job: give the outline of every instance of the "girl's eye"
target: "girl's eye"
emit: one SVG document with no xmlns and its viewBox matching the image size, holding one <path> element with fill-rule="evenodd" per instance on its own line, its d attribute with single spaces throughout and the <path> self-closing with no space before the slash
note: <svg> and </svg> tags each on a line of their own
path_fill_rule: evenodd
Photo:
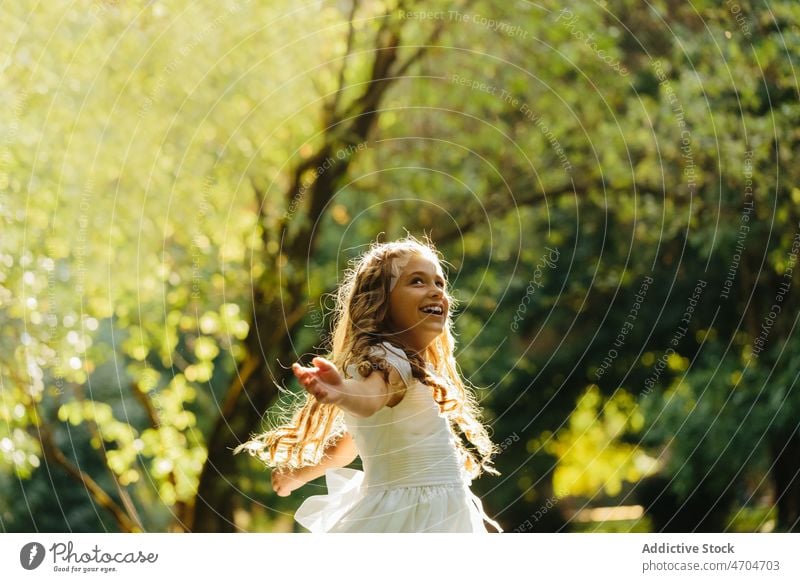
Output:
<svg viewBox="0 0 800 582">
<path fill-rule="evenodd" d="M 412 284 L 416 284 L 418 282 L 423 282 L 423 279 L 420 277 L 414 277 L 411 281 Z M 439 280 L 437 280 L 436 285 L 442 288 L 445 286 L 443 281 Z"/>
</svg>

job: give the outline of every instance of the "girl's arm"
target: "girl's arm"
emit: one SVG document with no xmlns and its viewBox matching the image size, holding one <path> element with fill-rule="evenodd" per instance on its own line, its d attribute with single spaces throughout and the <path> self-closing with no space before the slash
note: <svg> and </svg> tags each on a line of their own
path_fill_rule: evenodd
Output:
<svg viewBox="0 0 800 582">
<path fill-rule="evenodd" d="M 303 367 L 297 363 L 293 364 L 293 371 L 303 387 L 321 403 L 333 404 L 357 417 L 369 417 L 385 406 L 393 406 L 401 400 L 405 393 L 405 386 L 393 366 L 389 371 L 389 383 L 385 381 L 381 372 L 373 371 L 365 380 L 343 379 L 335 364 L 324 358 L 316 357 L 313 361 L 316 367 Z"/>
<path fill-rule="evenodd" d="M 332 468 L 343 467 L 353 462 L 358 454 L 354 441 L 349 433 L 345 432 L 343 436 L 334 444 L 329 446 L 324 450 L 323 457 L 320 463 L 316 465 L 303 467 L 295 470 L 272 471 L 272 486 L 277 495 L 283 497 L 287 496 L 292 492 L 306 483 L 323 475 L 327 469 Z"/>
</svg>

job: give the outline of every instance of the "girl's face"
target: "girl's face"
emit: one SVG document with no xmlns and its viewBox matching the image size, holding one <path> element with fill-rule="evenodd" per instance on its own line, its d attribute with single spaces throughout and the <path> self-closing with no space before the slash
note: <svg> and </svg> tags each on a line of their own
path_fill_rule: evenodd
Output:
<svg viewBox="0 0 800 582">
<path fill-rule="evenodd" d="M 414 254 L 410 259 L 400 274 L 394 287 L 390 293 L 388 314 L 390 330 L 394 333 L 394 338 L 415 351 L 421 352 L 444 331 L 449 308 L 449 303 L 445 294 L 445 280 L 439 263 L 424 256 Z"/>
</svg>

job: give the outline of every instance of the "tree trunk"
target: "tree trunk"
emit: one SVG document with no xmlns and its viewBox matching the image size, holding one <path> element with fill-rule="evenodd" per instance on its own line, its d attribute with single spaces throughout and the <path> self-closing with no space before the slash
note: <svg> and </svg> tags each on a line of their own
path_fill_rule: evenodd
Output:
<svg viewBox="0 0 800 582">
<path fill-rule="evenodd" d="M 792 432 L 784 432 L 781 437 L 771 440 L 770 447 L 773 460 L 772 475 L 775 491 L 778 516 L 776 530 L 783 532 L 800 532 L 800 438 L 799 427 L 796 426 Z"/>
<path fill-rule="evenodd" d="M 238 494 L 236 461 L 231 451 L 261 427 L 261 418 L 276 396 L 274 381 L 280 382 L 291 376 L 286 370 L 273 379 L 268 370 L 276 362 L 293 362 L 296 356 L 291 336 L 307 310 L 306 286 L 302 280 L 302 269 L 294 276 L 275 262 L 265 281 L 256 286 L 254 297 L 254 318 L 245 342 L 248 359 L 226 394 L 221 413 L 208 442 L 208 456 L 200 477 L 193 513 L 185 526 L 188 531 L 205 532 L 236 532 L 233 518 L 235 499 Z M 299 230 L 289 239 L 288 221 L 293 217 L 287 212 L 271 234 L 265 227 L 264 239 L 277 232 L 282 243 L 282 257 L 287 265 L 300 266 L 313 254 L 319 239 L 318 221 L 338 188 L 358 150 L 350 147 L 366 141 L 377 122 L 381 103 L 387 91 L 434 43 L 443 29 L 444 21 L 439 22 L 427 41 L 402 62 L 398 61 L 399 25 L 387 12 L 376 35 L 375 55 L 370 77 L 361 96 L 338 113 L 338 93 L 327 110 L 330 118 L 326 131 L 325 141 L 317 153 L 304 161 L 295 169 L 286 196 L 287 205 L 300 202 L 306 210 Z M 307 171 L 322 165 L 328 158 L 336 161 L 330 168 L 315 177 L 310 185 L 303 184 Z M 285 286 L 277 289 L 275 274 L 281 271 Z M 353 153 L 340 158 L 340 150 Z M 264 257 L 270 263 L 279 259 Z"/>
<path fill-rule="evenodd" d="M 198 532 L 236 532 L 234 520 L 234 498 L 240 494 L 236 486 L 236 465 L 238 460 L 231 450 L 248 439 L 250 434 L 259 430 L 263 414 L 274 400 L 277 392 L 266 362 L 293 361 L 295 357 L 287 334 L 277 346 L 259 346 L 259 334 L 252 331 L 244 341 L 254 366 L 244 382 L 230 388 L 208 445 L 208 457 L 201 474 L 191 523 L 187 524 L 187 530 Z M 270 321 L 277 326 L 280 321 L 279 312 L 276 308 Z M 261 313 L 262 327 L 267 322 Z M 267 353 L 261 353 L 264 348 L 271 350 Z M 281 382 L 284 378 L 278 377 L 274 381 Z"/>
</svg>

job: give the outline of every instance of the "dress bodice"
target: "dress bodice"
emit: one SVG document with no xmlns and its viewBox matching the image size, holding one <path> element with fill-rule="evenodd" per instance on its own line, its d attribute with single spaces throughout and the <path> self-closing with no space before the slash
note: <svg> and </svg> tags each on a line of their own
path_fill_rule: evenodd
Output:
<svg viewBox="0 0 800 582">
<path fill-rule="evenodd" d="M 344 413 L 345 424 L 355 442 L 364 466 L 366 487 L 373 489 L 428 485 L 465 483 L 469 481 L 459 462 L 454 434 L 446 417 L 442 415 L 429 387 L 412 376 L 411 366 L 404 352 L 387 341 L 372 348 L 374 354 L 383 359 L 397 370 L 406 387 L 406 392 L 401 401 L 392 407 L 386 406 L 370 417 L 363 418 Z M 352 364 L 346 371 L 346 375 L 355 378 L 363 378 Z"/>
</svg>

